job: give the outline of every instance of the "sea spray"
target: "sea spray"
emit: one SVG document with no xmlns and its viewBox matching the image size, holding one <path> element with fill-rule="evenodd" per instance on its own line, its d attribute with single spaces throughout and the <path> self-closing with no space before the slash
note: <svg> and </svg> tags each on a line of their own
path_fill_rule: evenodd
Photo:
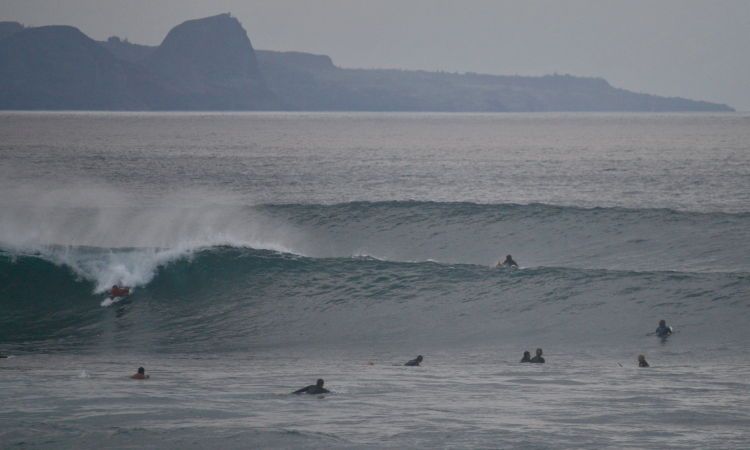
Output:
<svg viewBox="0 0 750 450">
<path fill-rule="evenodd" d="M 190 256 L 193 252 L 217 246 L 230 246 L 293 252 L 284 242 L 300 234 L 290 225 L 269 219 L 253 207 L 233 205 L 223 197 L 198 191 L 164 196 L 157 202 L 139 205 L 137 196 L 114 191 L 110 187 L 88 186 L 64 187 L 49 191 L 24 186 L 16 188 L 15 195 L 4 197 L 0 219 L 0 249 L 12 255 L 34 255 L 68 267 L 78 275 L 95 283 L 95 292 L 102 292 L 113 285 L 142 286 L 152 279 L 157 268 L 177 259 Z"/>
</svg>

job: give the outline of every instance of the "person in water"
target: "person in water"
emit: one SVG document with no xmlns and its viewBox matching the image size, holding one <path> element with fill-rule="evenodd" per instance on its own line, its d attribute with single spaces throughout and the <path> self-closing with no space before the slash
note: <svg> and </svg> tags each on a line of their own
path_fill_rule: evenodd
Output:
<svg viewBox="0 0 750 450">
<path fill-rule="evenodd" d="M 545 363 L 545 359 L 542 356 L 543 352 L 541 348 L 537 348 L 536 351 L 536 355 L 528 362 L 535 363 Z"/>
<path fill-rule="evenodd" d="M 293 392 L 293 394 L 300 394 L 304 393 L 311 394 L 321 394 L 330 393 L 330 391 L 324 388 L 324 379 L 318 379 L 315 385 L 310 385 Z"/>
<path fill-rule="evenodd" d="M 506 257 L 505 261 L 501 262 L 498 262 L 496 266 L 498 268 L 502 267 L 511 268 L 517 268 L 519 267 L 517 263 L 515 262 L 510 254 L 509 253 Z"/>
<path fill-rule="evenodd" d="M 645 356 L 641 354 L 641 355 L 638 356 L 638 363 L 639 367 L 651 367 L 645 359 Z"/>
<path fill-rule="evenodd" d="M 527 363 L 531 362 L 531 358 L 530 353 L 529 351 L 524 351 L 523 356 L 520 362 L 523 363 Z"/>
<path fill-rule="evenodd" d="M 671 335 L 672 333 L 672 328 L 666 325 L 665 319 L 664 321 L 663 319 L 659 321 L 659 325 L 655 331 L 656 335 L 661 338 L 665 338 Z"/>
<path fill-rule="evenodd" d="M 139 367 L 136 374 L 133 374 L 130 378 L 132 379 L 141 380 L 150 379 L 149 375 L 145 375 L 145 370 L 143 367 Z"/>
<path fill-rule="evenodd" d="M 109 298 L 113 299 L 117 297 L 124 297 L 130 294 L 130 288 L 125 286 L 121 287 L 115 284 L 116 285 L 113 285 L 109 293 Z"/>
<path fill-rule="evenodd" d="M 418 355 L 415 359 L 411 360 L 404 364 L 406 366 L 420 366 L 420 364 L 423 360 L 423 356 L 422 355 Z"/>
</svg>

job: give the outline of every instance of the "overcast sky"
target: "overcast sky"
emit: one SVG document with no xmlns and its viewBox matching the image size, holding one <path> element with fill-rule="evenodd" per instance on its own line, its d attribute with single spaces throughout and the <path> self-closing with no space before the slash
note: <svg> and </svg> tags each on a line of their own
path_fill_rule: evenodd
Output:
<svg viewBox="0 0 750 450">
<path fill-rule="evenodd" d="M 161 0 L 0 0 L 0 20 L 17 20 L 27 25 L 66 24 L 75 26 L 96 40 L 117 35 L 138 43 L 157 45 L 172 27 L 185 20 L 229 11 L 242 22 L 256 49 L 293 50 L 327 54 L 341 67 L 422 69 L 499 74 L 541 75 L 555 72 L 604 77 L 615 86 L 636 91 L 727 103 L 740 110 L 750 111 L 750 0 L 517 0 Z"/>
</svg>

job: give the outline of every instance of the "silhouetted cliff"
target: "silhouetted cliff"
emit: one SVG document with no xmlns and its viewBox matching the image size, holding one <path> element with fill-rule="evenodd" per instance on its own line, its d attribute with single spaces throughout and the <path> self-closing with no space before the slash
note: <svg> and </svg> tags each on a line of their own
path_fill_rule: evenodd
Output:
<svg viewBox="0 0 750 450">
<path fill-rule="evenodd" d="M 117 58 L 133 63 L 142 63 L 149 55 L 155 51 L 158 47 L 135 44 L 131 43 L 127 40 L 123 40 L 118 37 L 113 36 L 106 41 L 98 42 Z"/>
<path fill-rule="evenodd" d="M 17 22 L 0 22 L 0 40 L 13 34 L 24 29 L 23 25 Z"/>
<path fill-rule="evenodd" d="M 116 58 L 95 42 L 75 28 L 67 26 L 47 26 L 35 28 L 26 28 L 0 40 L 0 107 L 6 109 L 149 109 L 169 103 L 169 90 L 144 69 Z"/>
<path fill-rule="evenodd" d="M 261 77 L 253 48 L 246 32 L 237 19 L 226 13 L 216 16 L 184 22 L 171 30 L 158 48 L 147 56 L 144 61 L 145 66 L 172 83 L 185 93 L 181 107 L 191 109 L 265 109 L 275 107 L 276 103 Z"/>
<path fill-rule="evenodd" d="M 279 104 L 266 86 L 259 72 L 253 49 L 245 31 L 236 19 L 225 14 L 208 18 L 189 21 L 174 28 L 158 48 L 136 45 L 113 37 L 104 43 L 93 41 L 74 27 L 54 26 L 24 29 L 20 24 L 4 23 L 0 29 L 6 36 L 0 40 L 0 109 L 17 109 L 206 110 L 232 110 L 277 109 Z"/>
<path fill-rule="evenodd" d="M 538 77 L 504 76 L 417 71 L 344 69 L 335 66 L 328 56 L 296 52 L 255 51 L 242 25 L 228 14 L 184 22 L 171 30 L 158 47 L 135 44 L 113 37 L 103 42 L 95 42 L 73 27 L 59 26 L 27 28 L 15 22 L 0 22 L 0 109 L 100 109 L 243 110 L 464 111 L 732 111 L 727 105 L 635 93 L 613 87 L 603 79 L 556 75 Z"/>
<path fill-rule="evenodd" d="M 365 69 L 344 69 L 336 67 L 327 56 L 295 53 L 257 51 L 260 66 L 269 86 L 279 99 L 285 109 L 298 110 L 409 111 L 503 112 L 560 111 L 732 111 L 727 105 L 634 93 L 612 87 L 605 79 L 555 75 L 536 77 L 484 75 L 472 73 L 463 74 L 439 72 Z"/>
</svg>

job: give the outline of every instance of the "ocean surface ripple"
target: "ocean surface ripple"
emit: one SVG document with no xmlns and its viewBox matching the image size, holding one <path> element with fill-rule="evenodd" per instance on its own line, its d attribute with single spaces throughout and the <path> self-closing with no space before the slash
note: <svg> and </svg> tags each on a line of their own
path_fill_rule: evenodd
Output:
<svg viewBox="0 0 750 450">
<path fill-rule="evenodd" d="M 747 114 L 498 114 L 228 114 L 62 113 L 0 113 L 0 355 L 0 444 L 1 448 L 592 448 L 745 448 L 750 440 L 750 257 L 750 129 Z M 320 377 L 334 393 L 321 398 L 288 394 Z M 113 283 L 131 286 L 133 295 L 113 303 L 103 301 Z M 523 351 L 544 348 L 546 365 L 518 364 Z M 663 318 L 676 330 L 667 340 L 649 334 Z M 508 253 L 521 265 L 517 270 L 494 268 Z M 141 365 L 152 378 L 140 383 L 126 377 Z M 426 358 L 421 368 L 402 365 L 420 353 Z M 652 367 L 639 370 L 635 359 L 643 353 Z"/>
</svg>

